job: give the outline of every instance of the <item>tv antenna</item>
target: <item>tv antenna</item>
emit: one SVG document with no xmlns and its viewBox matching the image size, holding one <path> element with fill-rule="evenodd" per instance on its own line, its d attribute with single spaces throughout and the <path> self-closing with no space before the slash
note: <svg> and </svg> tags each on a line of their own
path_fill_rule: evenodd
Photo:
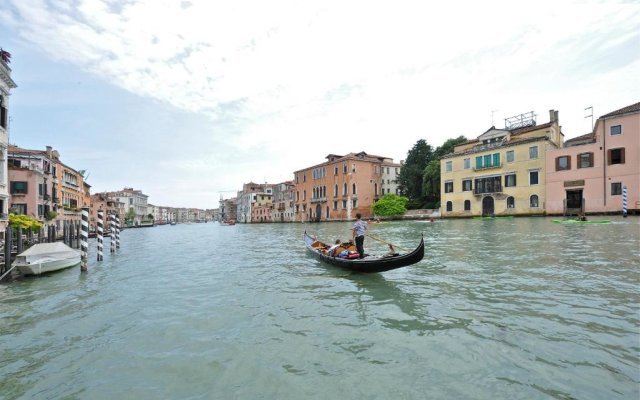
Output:
<svg viewBox="0 0 640 400">
<path fill-rule="evenodd" d="M 591 117 L 592 132 L 593 130 L 593 123 L 594 125 L 593 116 L 593 106 L 591 106 L 584 109 L 586 112 L 586 110 L 590 110 L 590 115 L 587 115 L 583 118 L 587 118 Z"/>
</svg>

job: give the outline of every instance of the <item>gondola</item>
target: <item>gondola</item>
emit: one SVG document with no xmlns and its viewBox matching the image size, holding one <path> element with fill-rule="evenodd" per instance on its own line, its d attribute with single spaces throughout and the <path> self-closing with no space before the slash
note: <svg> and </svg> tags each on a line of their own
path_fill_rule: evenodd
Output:
<svg viewBox="0 0 640 400">
<path fill-rule="evenodd" d="M 424 255 L 424 237 L 421 241 L 417 248 L 410 252 L 405 254 L 378 256 L 368 256 L 362 259 L 347 259 L 330 256 L 321 251 L 329 246 L 308 235 L 305 230 L 303 237 L 307 249 L 313 257 L 321 261 L 335 266 L 347 270 L 366 273 L 372 273 L 388 271 L 417 263 L 423 259 Z"/>
</svg>

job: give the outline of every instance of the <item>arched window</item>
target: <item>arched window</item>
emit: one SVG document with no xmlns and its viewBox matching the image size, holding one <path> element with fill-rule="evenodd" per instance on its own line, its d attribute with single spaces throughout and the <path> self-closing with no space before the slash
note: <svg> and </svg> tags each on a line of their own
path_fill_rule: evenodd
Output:
<svg viewBox="0 0 640 400">
<path fill-rule="evenodd" d="M 356 186 L 355 182 L 353 185 L 352 183 L 352 194 L 357 194 Z"/>
<path fill-rule="evenodd" d="M 539 207 L 539 203 L 538 196 L 534 194 L 530 198 L 530 207 L 533 208 L 537 208 Z"/>
<path fill-rule="evenodd" d="M 508 208 L 515 208 L 515 200 L 513 196 L 509 196 L 506 201 L 507 207 Z"/>
<path fill-rule="evenodd" d="M 470 211 L 471 209 L 471 205 L 470 200 L 465 200 L 464 203 L 464 210 L 466 211 Z"/>
<path fill-rule="evenodd" d="M 347 184 L 345 181 L 343 188 L 343 195 L 347 195 Z"/>
<path fill-rule="evenodd" d="M 452 203 L 451 201 L 447 201 L 446 206 L 446 211 L 451 212 L 452 210 Z"/>
</svg>

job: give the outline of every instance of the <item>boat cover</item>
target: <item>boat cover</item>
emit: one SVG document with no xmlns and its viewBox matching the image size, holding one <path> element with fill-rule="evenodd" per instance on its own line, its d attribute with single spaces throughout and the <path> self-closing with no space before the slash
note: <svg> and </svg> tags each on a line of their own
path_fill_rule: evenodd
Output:
<svg viewBox="0 0 640 400">
<path fill-rule="evenodd" d="M 47 243 L 35 244 L 25 251 L 19 254 L 18 257 L 25 257 L 27 262 L 28 261 L 36 259 L 40 259 L 43 257 L 48 257 L 64 259 L 77 256 L 78 252 L 65 244 L 61 242 L 56 242 L 54 243 Z"/>
</svg>

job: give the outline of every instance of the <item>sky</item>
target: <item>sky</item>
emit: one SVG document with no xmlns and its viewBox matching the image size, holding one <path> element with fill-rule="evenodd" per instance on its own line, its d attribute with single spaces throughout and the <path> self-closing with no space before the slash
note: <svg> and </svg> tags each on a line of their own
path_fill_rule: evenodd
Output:
<svg viewBox="0 0 640 400">
<path fill-rule="evenodd" d="M 363 151 L 401 161 L 420 138 L 434 147 L 453 137 L 475 138 L 492 126 L 503 127 L 505 118 L 533 111 L 539 124 L 549 122 L 549 109 L 557 109 L 565 140 L 591 131 L 591 106 L 595 118 L 640 100 L 640 2 L 496 1 L 427 2 L 423 1 L 348 1 L 78 0 L 0 0 L 0 47 L 11 53 L 12 78 L 17 84 L 9 99 L 10 143 L 29 149 L 43 149 L 49 145 L 58 150 L 64 163 L 77 170 L 85 170 L 93 192 L 118 190 L 130 186 L 150 196 L 148 202 L 159 206 L 217 208 L 220 197 L 229 198 L 247 182 L 276 183 L 293 179 L 293 172 L 322 163 L 327 155 Z"/>
</svg>

